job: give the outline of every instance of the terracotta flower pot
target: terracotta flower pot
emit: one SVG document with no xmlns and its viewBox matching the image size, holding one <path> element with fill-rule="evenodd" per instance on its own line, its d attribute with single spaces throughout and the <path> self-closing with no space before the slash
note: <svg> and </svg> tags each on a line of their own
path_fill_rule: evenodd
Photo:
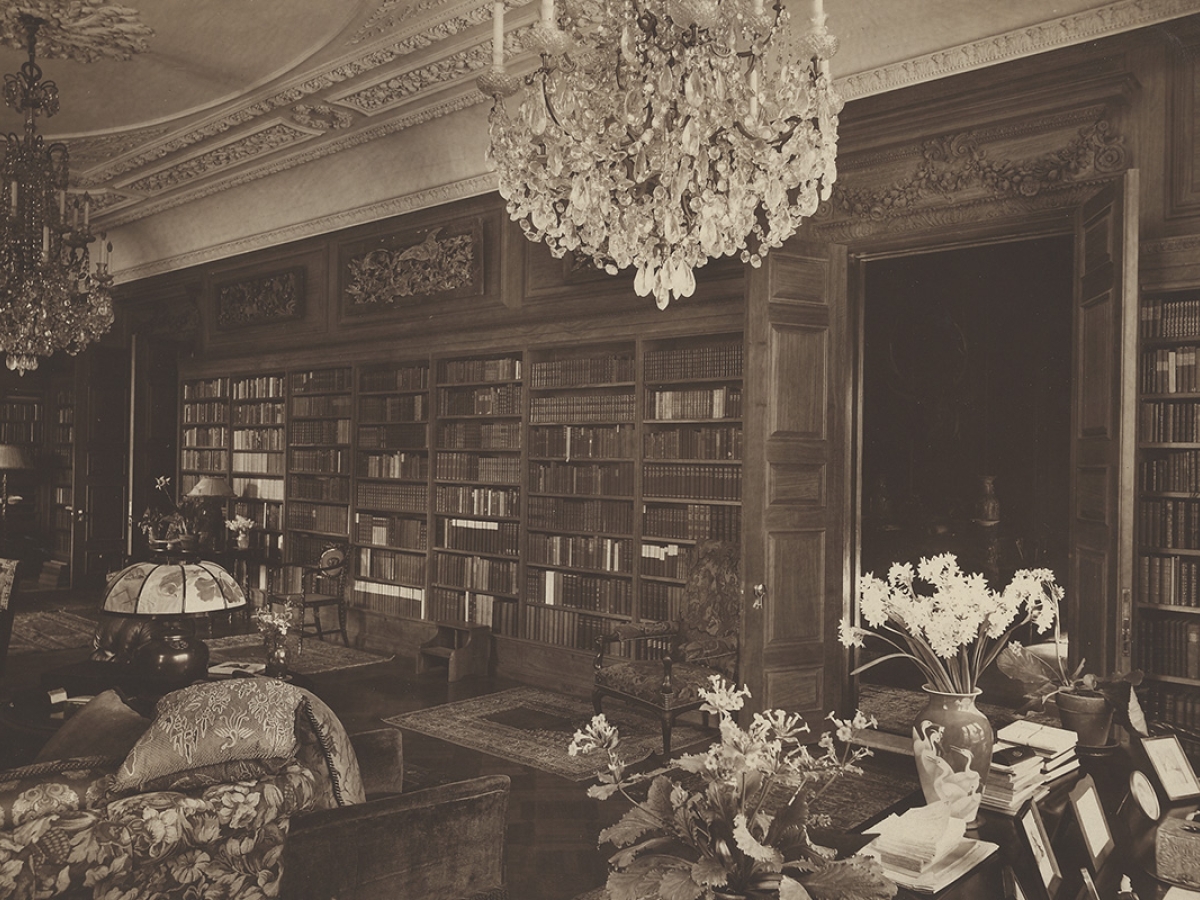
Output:
<svg viewBox="0 0 1200 900">
<path fill-rule="evenodd" d="M 1055 695 L 1055 701 L 1063 727 L 1076 731 L 1079 745 L 1085 747 L 1104 747 L 1108 745 L 1114 711 L 1110 703 L 1101 693 L 1061 692 Z"/>
</svg>

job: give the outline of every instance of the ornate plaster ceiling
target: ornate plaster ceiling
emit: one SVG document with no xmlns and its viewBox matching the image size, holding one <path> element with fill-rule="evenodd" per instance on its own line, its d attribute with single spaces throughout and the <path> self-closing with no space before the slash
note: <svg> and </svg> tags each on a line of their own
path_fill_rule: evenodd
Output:
<svg viewBox="0 0 1200 900">
<path fill-rule="evenodd" d="M 84 11 L 83 36 L 51 58 L 38 52 L 45 77 L 59 83 L 62 106 L 58 116 L 38 123 L 42 133 L 69 143 L 74 185 L 93 194 L 98 225 L 111 229 L 414 127 L 455 111 L 486 102 L 474 88 L 474 76 L 490 62 L 491 0 L 130 0 L 0 0 L 0 41 L 12 37 L 12 13 L 27 10 L 44 14 L 70 6 Z M 843 46 L 832 67 L 847 97 L 860 96 L 1199 11 L 1200 0 L 1059 0 L 1006 0 L 1001 4 L 971 0 L 825 0 L 830 26 Z M 118 43 L 138 41 L 138 34 L 106 32 L 96 13 L 110 7 L 126 7 L 131 21 L 146 26 L 145 49 L 124 60 L 108 58 Z M 510 58 L 522 55 L 527 27 L 536 17 L 535 5 L 510 1 L 506 47 Z M 0 46 L 0 72 L 15 72 L 25 58 L 19 49 Z M 21 124 L 11 109 L 0 110 L 0 129 L 17 132 Z M 786 0 L 795 20 L 806 20 L 811 0 Z"/>
</svg>

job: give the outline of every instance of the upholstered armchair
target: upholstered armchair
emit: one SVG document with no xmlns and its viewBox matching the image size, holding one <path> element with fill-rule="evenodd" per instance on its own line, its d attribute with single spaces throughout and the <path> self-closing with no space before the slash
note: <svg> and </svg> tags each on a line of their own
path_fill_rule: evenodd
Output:
<svg viewBox="0 0 1200 900">
<path fill-rule="evenodd" d="M 701 707 L 700 691 L 714 674 L 736 681 L 738 660 L 738 633 L 741 608 L 740 545 L 731 542 L 707 541 L 699 543 L 684 586 L 681 608 L 673 621 L 624 625 L 597 639 L 597 652 L 594 662 L 593 707 L 600 714 L 604 697 L 616 698 L 659 716 L 662 726 L 664 759 L 671 756 L 671 732 L 677 716 Z M 608 657 L 612 645 L 624 645 L 624 652 L 615 658 Z"/>
</svg>

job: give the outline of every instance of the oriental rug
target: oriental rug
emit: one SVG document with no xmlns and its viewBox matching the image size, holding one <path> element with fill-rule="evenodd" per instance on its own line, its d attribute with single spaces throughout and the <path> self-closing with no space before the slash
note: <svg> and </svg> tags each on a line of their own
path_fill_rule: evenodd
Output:
<svg viewBox="0 0 1200 900">
<path fill-rule="evenodd" d="M 40 610 L 15 613 L 12 634 L 8 651 L 9 655 L 13 655 L 87 647 L 92 645 L 97 629 L 97 621 L 65 610 Z"/>
<path fill-rule="evenodd" d="M 301 650 L 290 667 L 297 675 L 310 675 L 364 666 L 386 661 L 393 658 L 318 640 L 305 639 Z M 264 663 L 267 658 L 262 634 L 254 633 L 205 639 L 210 651 L 210 664 L 234 662 Z"/>
<path fill-rule="evenodd" d="M 387 718 L 387 723 L 577 781 L 591 780 L 605 761 L 598 753 L 571 757 L 566 750 L 575 732 L 589 722 L 593 714 L 591 701 L 530 687 L 519 687 Z M 660 721 L 613 702 L 605 707 L 606 718 L 618 727 L 625 758 L 630 765 L 645 759 L 652 753 L 661 752 L 662 740 Z M 672 733 L 672 747 L 681 749 L 714 739 L 715 731 L 677 721 Z"/>
</svg>

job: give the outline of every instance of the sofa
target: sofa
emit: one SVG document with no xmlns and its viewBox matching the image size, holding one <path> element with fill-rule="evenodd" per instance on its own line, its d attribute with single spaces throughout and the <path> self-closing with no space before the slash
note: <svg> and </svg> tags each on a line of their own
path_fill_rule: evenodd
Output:
<svg viewBox="0 0 1200 900">
<path fill-rule="evenodd" d="M 349 737 L 338 719 L 315 694 L 269 678 L 238 678 L 194 685 L 161 698 L 152 717 L 142 716 L 115 691 L 105 691 L 81 709 L 52 738 L 32 765 L 0 773 L 0 897 L 123 900 L 284 897 L 290 900 L 405 900 L 479 900 L 505 897 L 503 857 L 509 782 L 506 776 L 486 776 L 418 791 L 404 792 L 401 732 L 390 727 Z"/>
</svg>

